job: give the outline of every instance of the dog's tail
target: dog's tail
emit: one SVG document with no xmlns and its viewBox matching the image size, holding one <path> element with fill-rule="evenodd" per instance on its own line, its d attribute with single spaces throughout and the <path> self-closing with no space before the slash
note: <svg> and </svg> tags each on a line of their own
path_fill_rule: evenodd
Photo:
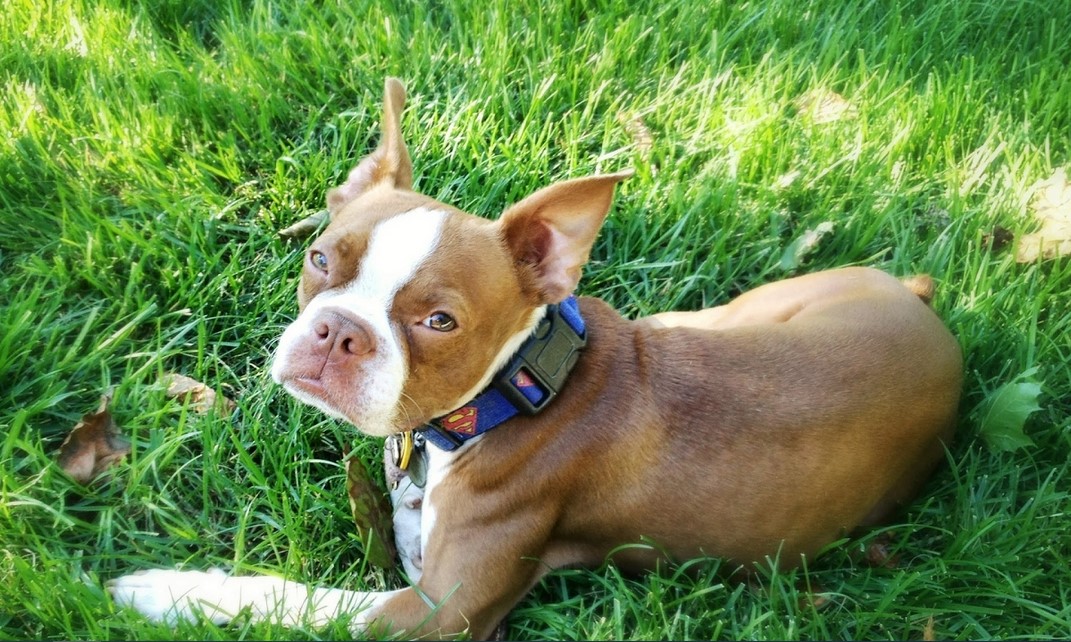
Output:
<svg viewBox="0 0 1071 642">
<path fill-rule="evenodd" d="M 935 292 L 935 284 L 933 279 L 927 274 L 918 274 L 901 280 L 902 284 L 928 306 L 932 301 Z"/>
</svg>

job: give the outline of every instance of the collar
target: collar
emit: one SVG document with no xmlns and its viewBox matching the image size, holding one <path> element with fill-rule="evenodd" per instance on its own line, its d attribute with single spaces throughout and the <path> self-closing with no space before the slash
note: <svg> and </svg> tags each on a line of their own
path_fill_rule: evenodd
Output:
<svg viewBox="0 0 1071 642">
<path fill-rule="evenodd" d="M 580 351 L 587 345 L 586 328 L 575 297 L 571 296 L 559 304 L 549 305 L 546 314 L 533 332 L 507 364 L 498 371 L 487 388 L 464 406 L 430 422 L 418 430 L 431 443 L 443 450 L 453 451 L 469 440 L 498 426 L 519 414 L 534 415 L 544 409 L 561 390 L 570 372 L 578 361 Z"/>
</svg>

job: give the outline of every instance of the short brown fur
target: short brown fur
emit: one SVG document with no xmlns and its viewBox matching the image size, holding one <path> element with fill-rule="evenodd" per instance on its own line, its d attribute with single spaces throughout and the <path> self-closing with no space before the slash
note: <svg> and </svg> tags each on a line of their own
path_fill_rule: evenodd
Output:
<svg viewBox="0 0 1071 642">
<path fill-rule="evenodd" d="M 542 415 L 516 418 L 459 454 L 445 480 L 430 492 L 439 510 L 435 532 L 426 547 L 420 591 L 442 605 L 432 613 L 417 592 L 404 592 L 375 611 L 380 625 L 418 636 L 462 633 L 484 638 L 546 571 L 563 566 L 598 564 L 621 545 L 652 541 L 659 547 L 627 547 L 614 555 L 615 561 L 631 569 L 646 569 L 665 554 L 677 560 L 713 554 L 745 567 L 770 557 L 789 567 L 853 530 L 878 522 L 915 495 L 944 454 L 955 425 L 962 373 L 960 347 L 928 306 L 935 288 L 927 275 L 901 282 L 875 269 L 849 268 L 804 276 L 751 290 L 724 306 L 693 312 L 671 312 L 629 322 L 598 299 L 583 298 L 581 307 L 589 329 L 589 345 L 563 394 Z M 501 298 L 491 314 L 522 311 L 563 298 L 574 286 L 621 174 L 558 183 L 508 209 L 500 222 L 505 245 L 514 258 L 519 294 Z"/>
</svg>

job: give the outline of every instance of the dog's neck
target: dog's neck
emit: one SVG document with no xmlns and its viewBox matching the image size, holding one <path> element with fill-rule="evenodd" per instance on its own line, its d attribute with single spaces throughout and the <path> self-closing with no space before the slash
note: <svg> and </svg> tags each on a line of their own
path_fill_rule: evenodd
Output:
<svg viewBox="0 0 1071 642">
<path fill-rule="evenodd" d="M 587 342 L 586 325 L 580 313 L 576 298 L 571 296 L 560 304 L 548 306 L 546 314 L 532 333 L 506 365 L 496 373 L 489 386 L 464 406 L 433 420 L 420 429 L 428 442 L 443 450 L 453 451 L 469 440 L 501 425 L 517 415 L 535 415 L 545 408 L 560 392 Z"/>
</svg>

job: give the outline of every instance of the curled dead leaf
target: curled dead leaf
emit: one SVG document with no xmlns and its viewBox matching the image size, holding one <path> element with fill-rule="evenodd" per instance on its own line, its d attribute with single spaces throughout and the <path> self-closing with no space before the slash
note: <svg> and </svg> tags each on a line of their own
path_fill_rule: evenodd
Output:
<svg viewBox="0 0 1071 642">
<path fill-rule="evenodd" d="M 330 220 L 330 214 L 328 210 L 321 210 L 300 220 L 286 228 L 278 232 L 279 237 L 299 239 L 309 237 Z"/>
<path fill-rule="evenodd" d="M 990 233 L 982 235 L 982 245 L 991 252 L 997 252 L 1003 249 L 1014 240 L 1014 236 L 1013 232 L 997 224 Z"/>
<path fill-rule="evenodd" d="M 926 642 L 931 642 L 937 639 L 935 632 L 935 618 L 931 615 L 928 619 L 923 630 L 921 639 Z"/>
<path fill-rule="evenodd" d="M 816 610 L 820 610 L 829 605 L 831 601 L 824 588 L 818 585 L 812 585 L 808 590 L 799 592 L 797 603 L 800 610 L 810 608 Z"/>
<path fill-rule="evenodd" d="M 104 394 L 96 412 L 85 414 L 72 430 L 60 447 L 57 462 L 61 469 L 78 482 L 84 484 L 88 483 L 98 476 L 106 469 L 119 461 L 132 450 L 130 442 L 121 435 L 107 407 L 111 400 L 111 394 Z"/>
<path fill-rule="evenodd" d="M 852 551 L 852 558 L 856 561 L 872 568 L 882 568 L 893 569 L 898 568 L 900 561 L 899 555 L 895 551 L 897 538 L 894 532 L 884 532 L 876 535 L 868 541 L 859 543 L 857 548 Z"/>
<path fill-rule="evenodd" d="M 1029 263 L 1040 259 L 1051 259 L 1071 255 L 1071 187 L 1068 183 L 1066 171 L 1061 167 L 1049 178 L 1034 184 L 1031 189 L 1033 196 L 1031 207 L 1035 216 L 1040 222 L 1040 231 L 1020 236 L 1016 258 L 1016 262 Z"/>
<path fill-rule="evenodd" d="M 391 569 L 395 566 L 396 552 L 391 508 L 386 492 L 374 483 L 365 465 L 359 460 L 344 453 L 347 485 L 347 494 L 358 535 L 364 545 L 365 556 L 369 563 L 384 569 Z"/>
<path fill-rule="evenodd" d="M 894 569 L 899 566 L 899 556 L 894 553 L 891 540 L 883 537 L 880 537 L 869 543 L 866 549 L 866 561 L 868 565 L 874 568 L 883 568 Z"/>
<path fill-rule="evenodd" d="M 161 378 L 161 382 L 167 387 L 166 396 L 191 404 L 195 411 L 202 414 L 206 413 L 218 404 L 228 414 L 236 408 L 236 403 L 204 384 L 187 376 L 174 373 L 167 373 Z"/>
<path fill-rule="evenodd" d="M 792 242 L 785 250 L 782 255 L 780 265 L 783 270 L 789 271 L 798 268 L 809 254 L 817 247 L 821 240 L 834 230 L 834 222 L 824 221 L 812 229 L 805 230 L 803 234 Z"/>
<path fill-rule="evenodd" d="M 617 116 L 618 121 L 622 123 L 628 133 L 633 141 L 634 148 L 644 157 L 648 156 L 653 146 L 653 136 L 651 131 L 645 123 L 642 118 L 637 116 L 631 117 L 623 112 L 619 112 Z"/>
</svg>

